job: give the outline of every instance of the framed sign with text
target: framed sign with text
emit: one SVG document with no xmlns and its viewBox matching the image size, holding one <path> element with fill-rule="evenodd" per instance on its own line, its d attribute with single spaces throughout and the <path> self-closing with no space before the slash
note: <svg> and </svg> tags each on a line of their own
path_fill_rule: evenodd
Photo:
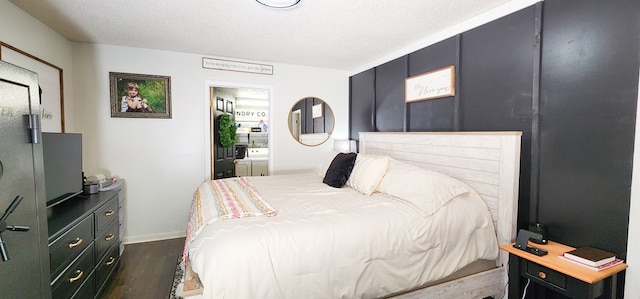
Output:
<svg viewBox="0 0 640 299">
<path fill-rule="evenodd" d="M 407 78 L 405 80 L 405 102 L 410 102 L 447 97 L 455 95 L 455 66 L 450 66 Z"/>
<path fill-rule="evenodd" d="M 38 74 L 38 80 L 40 96 L 40 115 L 42 132 L 54 132 L 65 133 L 64 109 L 63 76 L 63 69 L 46 61 L 0 41 L 0 59 L 34 72 Z"/>
<path fill-rule="evenodd" d="M 226 60 L 217 59 L 211 58 L 202 58 L 202 67 L 204 68 L 231 71 L 251 73 L 270 75 L 273 75 L 273 65 L 260 64 L 245 62 Z"/>
</svg>

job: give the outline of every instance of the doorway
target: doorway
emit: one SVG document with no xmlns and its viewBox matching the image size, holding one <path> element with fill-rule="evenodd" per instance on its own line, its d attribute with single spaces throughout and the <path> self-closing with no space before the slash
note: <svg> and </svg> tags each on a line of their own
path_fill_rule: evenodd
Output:
<svg viewBox="0 0 640 299">
<path fill-rule="evenodd" d="M 289 126 L 290 126 L 291 133 L 295 140 L 300 140 L 301 122 L 301 111 L 302 110 L 298 109 L 291 113 L 291 117 Z"/>
<path fill-rule="evenodd" d="M 205 85 L 207 98 L 206 105 L 207 122 L 205 131 L 207 168 L 205 176 L 209 179 L 215 179 L 245 175 L 251 175 L 251 172 L 242 171 L 240 174 L 236 173 L 236 164 L 244 165 L 249 162 L 251 157 L 239 155 L 235 148 L 259 148 L 261 153 L 267 151 L 267 155 L 260 158 L 256 164 L 261 166 L 259 175 L 267 175 L 271 168 L 271 152 L 273 148 L 272 137 L 270 133 L 272 87 L 237 83 L 207 81 Z M 215 121 L 223 113 L 232 115 L 237 126 L 236 141 L 233 147 L 221 148 L 218 137 L 218 128 Z"/>
</svg>

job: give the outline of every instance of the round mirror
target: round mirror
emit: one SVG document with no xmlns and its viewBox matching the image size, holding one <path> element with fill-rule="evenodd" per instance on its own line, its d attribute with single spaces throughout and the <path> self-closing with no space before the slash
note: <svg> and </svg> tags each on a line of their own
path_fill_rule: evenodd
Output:
<svg viewBox="0 0 640 299">
<path fill-rule="evenodd" d="M 328 140 L 334 128 L 334 116 L 331 109 L 322 99 L 314 97 L 307 97 L 299 100 L 289 111 L 288 122 L 290 132 L 294 139 L 303 145 L 314 146 L 319 145 Z"/>
</svg>

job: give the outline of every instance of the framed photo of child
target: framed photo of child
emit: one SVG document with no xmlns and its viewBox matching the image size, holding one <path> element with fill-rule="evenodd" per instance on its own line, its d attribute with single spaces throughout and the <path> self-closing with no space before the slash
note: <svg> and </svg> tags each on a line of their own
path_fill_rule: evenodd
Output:
<svg viewBox="0 0 640 299">
<path fill-rule="evenodd" d="M 127 73 L 110 72 L 110 95 L 111 117 L 138 118 L 171 118 L 171 99 L 170 76 L 165 76 Z"/>
</svg>

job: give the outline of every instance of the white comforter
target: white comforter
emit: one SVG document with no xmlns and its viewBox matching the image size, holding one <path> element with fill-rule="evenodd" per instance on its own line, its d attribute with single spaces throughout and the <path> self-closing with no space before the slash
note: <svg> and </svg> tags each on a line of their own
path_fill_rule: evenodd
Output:
<svg viewBox="0 0 640 299">
<path fill-rule="evenodd" d="M 314 173 L 263 177 L 249 177 L 251 182 L 277 211 L 277 216 L 221 220 L 208 225 L 187 247 L 192 269 L 197 273 L 204 286 L 203 298 L 374 298 L 409 290 L 444 277 L 478 259 L 495 259 L 498 254 L 498 247 L 491 219 L 486 206 L 475 192 L 455 198 L 433 215 L 425 218 L 408 205 L 377 193 L 371 196 L 365 196 L 348 187 L 336 189 L 322 183 L 322 178 Z"/>
</svg>

